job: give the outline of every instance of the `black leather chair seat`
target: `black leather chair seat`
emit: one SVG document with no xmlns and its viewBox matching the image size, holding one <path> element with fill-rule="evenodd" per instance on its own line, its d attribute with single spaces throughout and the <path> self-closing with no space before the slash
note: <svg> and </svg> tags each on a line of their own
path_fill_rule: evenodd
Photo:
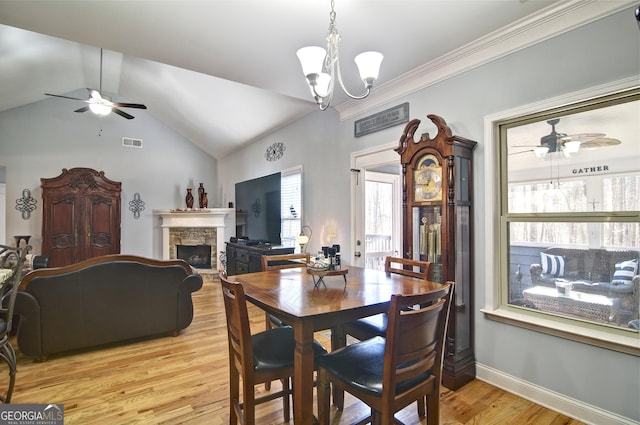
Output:
<svg viewBox="0 0 640 425">
<path fill-rule="evenodd" d="M 254 370 L 259 371 L 264 371 L 289 367 L 293 367 L 294 361 L 295 343 L 293 329 L 290 327 L 280 327 L 252 335 L 252 339 L 254 355 Z M 317 358 L 326 354 L 327 352 L 321 344 L 316 341 L 313 344 L 314 356 Z"/>
<path fill-rule="evenodd" d="M 284 322 L 277 317 L 271 314 L 268 315 L 270 321 L 272 325 L 272 327 L 282 327 L 287 326 Z"/>
<path fill-rule="evenodd" d="M 350 322 L 346 325 L 349 332 L 358 335 L 379 336 L 384 337 L 386 333 L 388 318 L 387 314 L 383 313 L 380 314 L 363 318 Z"/>
<path fill-rule="evenodd" d="M 378 336 L 377 337 L 344 347 L 325 356 L 317 358 L 317 364 L 325 369 L 335 377 L 373 395 L 382 395 L 384 354 L 386 339 Z M 420 382 L 428 378 L 431 374 L 425 374 L 419 377 L 397 383 L 396 389 L 397 393 L 404 392 Z"/>
</svg>

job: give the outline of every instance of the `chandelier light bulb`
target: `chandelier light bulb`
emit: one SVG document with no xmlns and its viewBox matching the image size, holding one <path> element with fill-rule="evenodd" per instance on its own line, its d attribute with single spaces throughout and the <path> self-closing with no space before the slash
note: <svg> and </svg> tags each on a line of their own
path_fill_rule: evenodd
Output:
<svg viewBox="0 0 640 425">
<path fill-rule="evenodd" d="M 310 75 L 318 75 L 322 73 L 324 61 L 326 56 L 326 51 L 324 48 L 317 46 L 309 46 L 300 49 L 297 51 L 297 55 L 302 67 L 303 73 L 308 79 Z"/>
<path fill-rule="evenodd" d="M 381 53 L 374 51 L 368 51 L 360 54 L 355 57 L 354 60 L 357 66 L 362 80 L 367 88 L 370 88 L 378 77 L 381 63 L 383 59 L 383 55 Z"/>
</svg>

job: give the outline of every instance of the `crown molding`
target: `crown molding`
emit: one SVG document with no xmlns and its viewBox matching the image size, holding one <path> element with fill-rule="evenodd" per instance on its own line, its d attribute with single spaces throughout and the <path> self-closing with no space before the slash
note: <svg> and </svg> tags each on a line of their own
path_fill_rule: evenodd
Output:
<svg viewBox="0 0 640 425">
<path fill-rule="evenodd" d="M 554 37 L 632 6 L 637 2 L 632 0 L 618 1 L 590 0 L 570 0 L 559 2 L 541 10 L 435 59 L 405 74 L 377 87 L 368 98 L 361 100 L 350 100 L 335 106 L 342 121 L 352 118 L 366 111 L 380 106 L 487 63 Z"/>
</svg>

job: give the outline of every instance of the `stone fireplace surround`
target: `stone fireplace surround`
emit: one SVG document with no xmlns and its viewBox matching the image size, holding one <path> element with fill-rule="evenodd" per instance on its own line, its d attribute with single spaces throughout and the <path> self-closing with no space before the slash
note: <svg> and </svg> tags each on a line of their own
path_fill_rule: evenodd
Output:
<svg viewBox="0 0 640 425">
<path fill-rule="evenodd" d="M 153 212 L 161 217 L 162 239 L 162 252 L 164 260 L 177 259 L 177 245 L 211 245 L 211 269 L 197 269 L 200 274 L 209 279 L 217 278 L 219 265 L 218 258 L 220 251 L 225 251 L 225 243 L 231 236 L 235 235 L 235 209 L 219 208 L 184 211 L 166 210 L 158 210 Z"/>
</svg>

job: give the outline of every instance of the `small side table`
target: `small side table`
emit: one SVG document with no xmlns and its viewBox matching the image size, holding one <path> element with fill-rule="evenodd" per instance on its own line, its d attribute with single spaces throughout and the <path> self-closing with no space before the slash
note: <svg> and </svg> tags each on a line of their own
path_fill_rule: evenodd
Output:
<svg viewBox="0 0 640 425">
<path fill-rule="evenodd" d="M 333 270 L 327 269 L 319 269 L 319 270 L 307 267 L 307 273 L 311 274 L 314 282 L 314 288 L 318 288 L 320 284 L 324 285 L 326 289 L 326 285 L 323 278 L 326 276 L 343 276 L 345 284 L 346 286 L 346 274 L 348 273 L 348 269 L 344 267 L 337 269 Z"/>
</svg>

